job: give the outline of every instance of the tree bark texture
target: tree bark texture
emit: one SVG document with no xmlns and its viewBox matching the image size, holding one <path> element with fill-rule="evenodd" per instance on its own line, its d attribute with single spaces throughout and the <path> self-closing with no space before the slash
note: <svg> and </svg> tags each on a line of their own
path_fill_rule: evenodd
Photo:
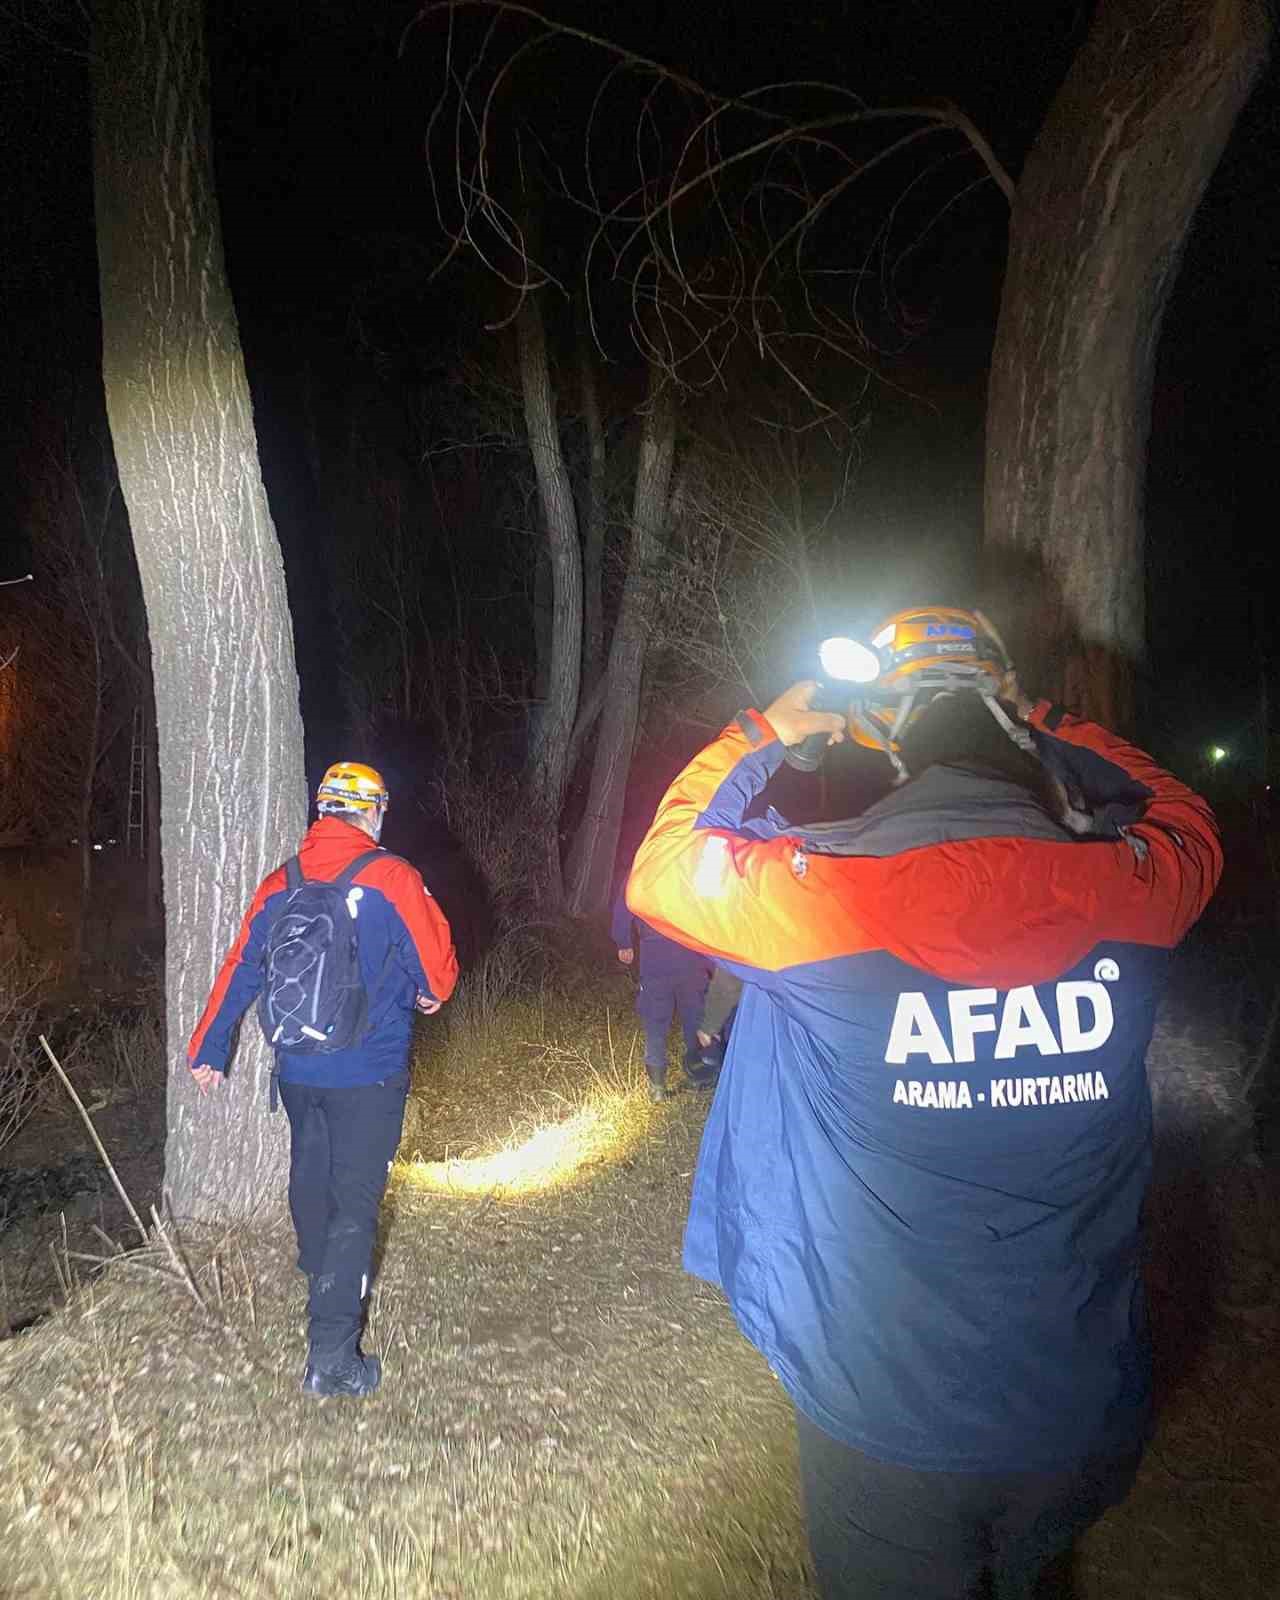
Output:
<svg viewBox="0 0 1280 1600">
<path fill-rule="evenodd" d="M 577 916 L 593 915 L 606 908 L 610 896 L 628 777 L 639 718 L 644 668 L 651 627 L 655 574 L 663 552 L 663 536 L 671 511 L 677 413 L 673 398 L 661 390 L 657 367 L 651 370 L 651 400 L 644 421 L 635 476 L 630 547 L 624 588 L 608 658 L 605 694 L 596 742 L 587 807 L 574 841 L 570 870 L 570 911 Z"/>
<path fill-rule="evenodd" d="M 299 693 L 283 567 L 259 466 L 252 410 L 225 267 L 213 177 L 201 0 L 99 0 L 94 55 L 95 187 L 107 413 L 145 597 L 157 715 L 166 932 L 166 984 L 169 1075 L 165 1190 L 176 1215 L 231 1220 L 281 1200 L 286 1157 L 284 1118 L 267 1116 L 268 1051 L 248 1021 L 228 1080 L 202 1103 L 188 1073 L 184 1046 L 257 882 L 294 849 L 306 817 Z"/>
<path fill-rule="evenodd" d="M 583 604 L 582 558 L 575 501 L 559 430 L 557 408 L 541 308 L 536 292 L 527 293 L 517 319 L 519 364 L 524 413 L 550 559 L 553 594 L 550 660 L 546 698 L 539 717 L 530 762 L 530 794 L 547 834 L 547 864 L 551 894 L 557 902 L 562 898 L 558 835 L 558 818 L 569 776 L 568 753 L 577 714 L 581 671 Z"/>
<path fill-rule="evenodd" d="M 583 558 L 584 619 L 582 661 L 583 685 L 587 692 L 595 688 L 604 668 L 604 557 L 607 514 L 606 476 L 607 460 L 606 438 L 600 404 L 594 352 L 587 334 L 579 333 L 579 354 L 583 412 L 588 442 L 588 472 L 584 498 L 586 515 L 582 542 Z"/>
<path fill-rule="evenodd" d="M 994 582 L 996 620 L 1006 623 L 1027 689 L 1056 697 L 1108 725 L 1125 727 L 1132 719 L 1134 672 L 1144 652 L 1145 611 L 1142 494 L 1156 348 L 1161 320 L 1195 211 L 1265 57 L 1268 29 L 1262 0 L 1102 0 L 1090 33 L 1044 123 L 1017 187 L 988 399 L 985 564 Z"/>
</svg>

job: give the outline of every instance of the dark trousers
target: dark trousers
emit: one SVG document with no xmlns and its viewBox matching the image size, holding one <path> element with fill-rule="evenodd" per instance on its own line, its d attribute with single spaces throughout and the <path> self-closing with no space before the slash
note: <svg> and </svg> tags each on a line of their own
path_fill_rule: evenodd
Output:
<svg viewBox="0 0 1280 1600">
<path fill-rule="evenodd" d="M 356 1349 L 371 1270 L 378 1215 L 391 1163 L 399 1143 L 409 1080 L 405 1071 L 380 1083 L 350 1088 L 319 1088 L 281 1081 L 278 1088 L 292 1129 L 289 1200 L 299 1248 L 298 1265 L 310 1278 L 309 1328 L 312 1359 L 323 1363 L 341 1359 Z"/>
<path fill-rule="evenodd" d="M 1069 1551 L 1074 1539 L 1128 1493 L 1136 1475 L 1140 1450 L 1122 1458 L 1090 1461 L 1066 1472 L 992 1475 L 920 1471 L 878 1461 L 835 1440 L 797 1411 L 801 1477 L 809 1539 L 822 1600 L 1025 1600 L 1046 1593 L 1037 1586 L 1048 1565 Z M 1066 1600 L 1069 1590 L 1049 1591 Z"/>
<path fill-rule="evenodd" d="M 741 996 L 742 981 L 723 967 L 717 966 L 711 975 L 704 1005 L 704 1031 L 726 1037 Z"/>
<path fill-rule="evenodd" d="M 684 1038 L 686 1058 L 696 1054 L 698 1049 L 697 1033 L 701 1027 L 708 977 L 704 968 L 690 974 L 648 976 L 642 972 L 635 1008 L 644 1028 L 646 1071 L 651 1079 L 661 1083 L 665 1076 L 668 1032 L 674 1010 L 678 1014 Z"/>
</svg>

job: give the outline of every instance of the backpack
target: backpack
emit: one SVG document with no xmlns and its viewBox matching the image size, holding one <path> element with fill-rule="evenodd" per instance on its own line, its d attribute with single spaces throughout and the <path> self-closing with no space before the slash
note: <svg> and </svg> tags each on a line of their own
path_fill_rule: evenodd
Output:
<svg viewBox="0 0 1280 1600">
<path fill-rule="evenodd" d="M 361 1041 L 367 1026 L 370 998 L 360 971 L 357 932 L 359 890 L 351 891 L 355 874 L 383 852 L 372 850 L 360 854 L 332 881 L 306 880 L 296 855 L 286 863 L 287 896 L 271 924 L 263 957 L 264 982 L 258 1005 L 259 1021 L 269 1044 L 277 1053 L 326 1054 L 349 1048 Z"/>
</svg>

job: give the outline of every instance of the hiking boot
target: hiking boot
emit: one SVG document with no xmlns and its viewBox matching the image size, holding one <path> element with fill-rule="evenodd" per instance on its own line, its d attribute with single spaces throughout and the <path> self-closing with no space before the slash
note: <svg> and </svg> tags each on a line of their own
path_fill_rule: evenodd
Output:
<svg viewBox="0 0 1280 1600">
<path fill-rule="evenodd" d="M 649 1099 L 654 1103 L 662 1103 L 669 1097 L 664 1082 L 650 1078 L 648 1086 Z"/>
<path fill-rule="evenodd" d="M 718 1035 L 712 1035 L 706 1045 L 686 1054 L 684 1065 L 685 1075 L 692 1087 L 699 1089 L 713 1088 L 717 1082 L 724 1058 L 725 1044 Z"/>
<path fill-rule="evenodd" d="M 347 1355 L 340 1357 L 333 1364 L 323 1363 L 313 1357 L 308 1362 L 301 1387 L 304 1393 L 320 1397 L 365 1397 L 377 1389 L 381 1380 L 381 1362 L 376 1356 L 364 1355 L 357 1350 Z"/>
</svg>

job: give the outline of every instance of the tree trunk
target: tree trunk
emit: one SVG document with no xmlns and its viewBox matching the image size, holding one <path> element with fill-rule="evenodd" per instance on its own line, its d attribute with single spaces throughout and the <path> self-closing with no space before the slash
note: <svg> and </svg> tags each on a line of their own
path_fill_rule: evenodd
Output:
<svg viewBox="0 0 1280 1600">
<path fill-rule="evenodd" d="M 80 888 L 72 957 L 72 970 L 77 981 L 85 975 L 88 927 L 93 892 L 94 824 L 93 805 L 98 769 L 102 753 L 103 687 L 103 665 L 100 633 L 102 625 L 100 616 L 94 614 L 83 592 L 84 575 L 80 577 L 81 607 L 89 640 L 92 681 L 92 704 L 84 751 L 79 800 L 78 829 L 80 867 Z M 93 598 L 100 608 L 106 601 L 100 587 Z"/>
<path fill-rule="evenodd" d="M 147 923 L 152 930 L 162 926 L 164 914 L 163 870 L 160 830 L 160 786 L 153 689 L 149 681 L 144 690 L 143 745 L 143 815 L 144 823 Z"/>
<path fill-rule="evenodd" d="M 575 503 L 560 436 L 541 306 L 536 292 L 527 293 L 517 320 L 520 373 L 525 419 L 549 551 L 553 591 L 551 643 L 547 693 L 536 727 L 530 763 L 530 796 L 546 836 L 548 892 L 557 905 L 563 897 L 559 852 L 558 819 L 569 776 L 568 753 L 578 708 L 582 643 L 582 565 Z"/>
<path fill-rule="evenodd" d="M 585 492 L 585 525 L 583 537 L 583 572 L 584 614 L 582 666 L 584 688 L 589 691 L 595 688 L 604 668 L 604 556 L 607 513 L 606 484 L 607 448 L 599 397 L 594 352 L 586 330 L 579 332 L 579 359 L 583 411 L 589 447 L 588 475 Z"/>
<path fill-rule="evenodd" d="M 1145 621 L 1142 493 L 1156 347 L 1161 319 L 1195 210 L 1266 55 L 1267 25 L 1261 0 L 1105 0 L 1028 158 L 1014 198 L 1009 258 L 992 366 L 987 421 L 986 566 L 1009 593 L 992 607 L 1005 623 L 1028 690 L 1056 696 L 1091 717 L 1122 728 L 1132 720 L 1134 671 L 1143 654 Z"/>
<path fill-rule="evenodd" d="M 611 889 L 628 776 L 639 716 L 644 666 L 651 626 L 653 585 L 671 507 L 677 414 L 672 397 L 657 390 L 661 380 L 656 367 L 651 370 L 651 398 L 641 438 L 634 490 L 630 551 L 623 595 L 611 642 L 606 683 L 586 811 L 575 838 L 570 865 L 570 911 L 579 917 L 597 913 L 607 905 Z"/>
<path fill-rule="evenodd" d="M 285 1164 L 284 1118 L 266 1115 L 269 1057 L 256 1028 L 247 1023 L 230 1080 L 201 1104 L 185 1064 L 185 1042 L 257 882 L 293 848 L 305 819 L 301 718 L 284 573 L 259 467 L 250 399 L 225 268 L 213 180 L 201 0 L 99 0 L 93 57 L 96 202 L 107 414 L 142 581 L 150 635 L 162 793 L 161 831 L 166 910 L 166 985 L 169 1071 L 166 1191 L 176 1214 L 218 1219 L 248 1216 L 269 1199 L 278 1201 Z"/>
</svg>

